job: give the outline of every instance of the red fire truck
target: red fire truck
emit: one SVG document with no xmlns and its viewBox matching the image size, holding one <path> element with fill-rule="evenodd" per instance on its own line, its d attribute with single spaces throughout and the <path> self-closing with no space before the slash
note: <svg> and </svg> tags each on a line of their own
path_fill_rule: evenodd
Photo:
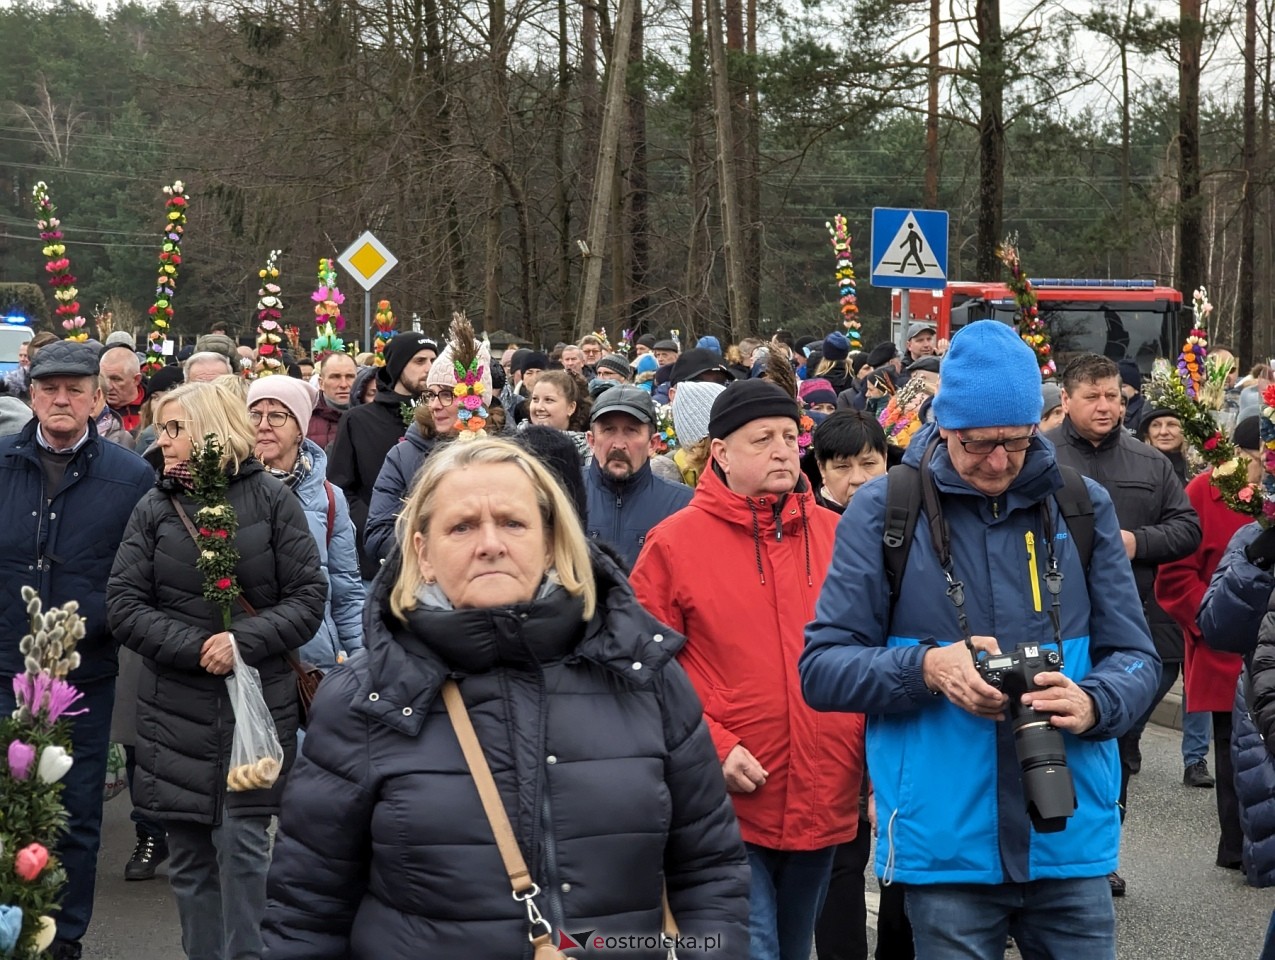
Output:
<svg viewBox="0 0 1275 960">
<path fill-rule="evenodd" d="M 1032 280 L 1038 299 L 1038 312 L 1049 328 L 1057 363 L 1060 369 L 1071 356 L 1085 351 L 1103 354 L 1117 360 L 1135 358 L 1145 375 L 1156 357 L 1174 357 L 1179 352 L 1189 316 L 1182 318 L 1183 296 L 1178 290 L 1157 285 L 1151 280 L 1048 279 Z M 1012 324 L 1017 310 L 1012 294 L 1004 283 L 950 282 L 943 291 L 912 290 L 909 295 L 908 320 L 927 320 L 936 323 L 939 337 L 949 337 L 967 323 L 990 318 Z M 892 324 L 896 329 L 901 317 L 900 290 L 892 291 Z"/>
</svg>

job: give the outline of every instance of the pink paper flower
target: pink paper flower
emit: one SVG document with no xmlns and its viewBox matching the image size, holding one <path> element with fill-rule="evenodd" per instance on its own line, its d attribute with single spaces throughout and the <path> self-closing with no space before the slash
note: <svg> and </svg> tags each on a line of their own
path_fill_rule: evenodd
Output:
<svg viewBox="0 0 1275 960">
<path fill-rule="evenodd" d="M 30 882 L 35 880 L 48 864 L 49 856 L 47 849 L 39 843 L 33 843 L 17 852 L 14 861 L 14 869 L 16 874 L 25 881 Z"/>
<path fill-rule="evenodd" d="M 8 745 L 8 764 L 11 775 L 18 780 L 26 780 L 30 774 L 31 768 L 36 756 L 36 749 L 31 745 L 19 740 L 14 740 Z"/>
</svg>

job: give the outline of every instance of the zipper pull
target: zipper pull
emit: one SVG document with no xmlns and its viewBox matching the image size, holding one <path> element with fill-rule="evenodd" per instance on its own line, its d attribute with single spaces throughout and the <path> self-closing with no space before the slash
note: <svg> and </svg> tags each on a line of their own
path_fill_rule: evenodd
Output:
<svg viewBox="0 0 1275 960">
<path fill-rule="evenodd" d="M 1025 534 L 1025 538 L 1028 560 L 1028 566 L 1034 609 L 1039 614 L 1042 610 L 1037 559 L 1034 531 L 1028 530 Z"/>
</svg>

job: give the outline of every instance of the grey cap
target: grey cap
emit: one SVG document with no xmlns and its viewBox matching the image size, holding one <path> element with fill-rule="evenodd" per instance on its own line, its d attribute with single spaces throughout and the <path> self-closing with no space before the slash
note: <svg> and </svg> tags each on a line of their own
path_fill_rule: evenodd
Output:
<svg viewBox="0 0 1275 960">
<path fill-rule="evenodd" d="M 926 321 L 914 321 L 909 324 L 907 332 L 907 339 L 912 339 L 924 332 L 928 331 L 933 333 L 937 333 L 937 328 L 934 323 Z"/>
<path fill-rule="evenodd" d="M 652 426 L 656 425 L 657 417 L 655 407 L 650 395 L 641 387 L 625 384 L 616 384 L 602 393 L 595 402 L 590 415 L 590 423 L 596 422 L 599 417 L 608 413 L 622 412 Z"/>
<path fill-rule="evenodd" d="M 40 348 L 30 366 L 30 375 L 32 379 L 38 379 L 57 376 L 83 377 L 97 375 L 99 370 L 98 350 L 86 343 L 81 343 L 65 340 L 60 340 Z"/>
<path fill-rule="evenodd" d="M 134 335 L 131 332 L 123 330 L 117 330 L 106 336 L 105 345 L 108 348 L 116 346 L 124 346 L 131 350 L 136 351 L 136 343 Z"/>
<path fill-rule="evenodd" d="M 1061 405 L 1061 390 L 1059 384 L 1054 381 L 1044 381 L 1041 386 L 1042 400 L 1042 417 Z"/>
<path fill-rule="evenodd" d="M 677 341 L 670 339 L 658 340 L 651 349 L 654 351 L 668 351 L 680 353 L 680 347 Z"/>
<path fill-rule="evenodd" d="M 629 363 L 625 357 L 619 354 L 608 354 L 597 361 L 595 366 L 599 370 L 606 369 L 619 374 L 627 378 L 632 376 L 632 369 Z"/>
</svg>

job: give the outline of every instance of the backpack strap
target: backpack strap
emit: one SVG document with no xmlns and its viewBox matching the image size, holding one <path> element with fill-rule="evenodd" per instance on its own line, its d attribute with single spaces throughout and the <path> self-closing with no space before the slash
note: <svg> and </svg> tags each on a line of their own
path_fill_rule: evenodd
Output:
<svg viewBox="0 0 1275 960">
<path fill-rule="evenodd" d="M 329 548 L 333 537 L 336 514 L 336 501 L 332 484 L 325 479 L 324 486 L 328 504 L 327 511 L 326 543 Z"/>
<path fill-rule="evenodd" d="M 1089 572 L 1095 537 L 1095 522 L 1094 507 L 1083 477 L 1080 472 L 1071 467 L 1058 464 L 1064 483 L 1054 496 L 1087 576 Z"/>
</svg>

